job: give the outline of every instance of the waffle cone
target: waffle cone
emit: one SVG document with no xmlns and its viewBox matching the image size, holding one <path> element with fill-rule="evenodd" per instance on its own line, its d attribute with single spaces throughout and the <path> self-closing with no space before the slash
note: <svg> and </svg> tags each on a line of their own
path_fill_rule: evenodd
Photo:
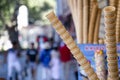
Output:
<svg viewBox="0 0 120 80">
<path fill-rule="evenodd" d="M 83 43 L 83 1 L 81 0 L 75 1 L 77 0 L 72 0 L 76 2 L 76 6 L 75 4 L 77 11 L 76 9 L 77 14 L 76 12 L 77 16 L 78 23 L 76 20 L 77 24 L 76 28 L 77 34 L 76 35 L 78 36 L 77 41 L 78 45 L 79 44 Z"/>
<path fill-rule="evenodd" d="M 116 50 L 116 48 L 108 48 L 110 49 L 106 48 L 108 52 L 115 52 Z M 116 55 L 116 53 L 112 53 L 114 54 L 113 55 Z M 110 54 L 107 56 L 112 55 L 112 54 L 111 54 Z"/>
<path fill-rule="evenodd" d="M 115 32 L 106 32 L 106 35 L 110 36 L 114 36 L 115 34 Z"/>
<path fill-rule="evenodd" d="M 70 49 L 74 49 L 76 47 L 76 43 L 75 45 L 73 41 L 71 44 L 72 45 L 66 46 Z"/>
<path fill-rule="evenodd" d="M 112 39 L 117 37 L 115 35 L 111 36 L 109 36 L 105 34 L 106 39 Z"/>
<path fill-rule="evenodd" d="M 108 57 L 107 60 L 110 61 L 111 61 L 111 63 L 118 60 L 117 58 L 119 58 L 115 55 L 112 56 L 114 57 Z"/>
<path fill-rule="evenodd" d="M 87 32 L 89 32 L 88 37 L 88 43 L 93 43 L 93 38 L 90 36 L 93 36 L 94 32 L 93 34 L 94 31 L 96 19 L 97 14 L 98 10 L 98 5 L 96 4 L 94 5 L 93 6 L 93 7 L 90 19 L 89 27 L 89 31 Z"/>
<path fill-rule="evenodd" d="M 109 42 L 114 42 L 115 40 L 115 38 L 110 38 L 106 40 L 105 38 L 105 44 L 107 40 Z"/>
<path fill-rule="evenodd" d="M 115 7 L 111 6 L 108 6 L 103 9 L 105 10 L 103 10 L 105 15 L 111 15 L 115 14 L 115 9 L 116 11 Z"/>
<path fill-rule="evenodd" d="M 107 56 L 113 57 L 112 56 L 114 55 L 111 55 L 117 53 L 117 51 L 111 51 L 107 50 Z"/>
<path fill-rule="evenodd" d="M 113 16 L 105 16 L 105 22 L 114 22 L 116 20 L 116 16 L 115 15 Z"/>
<path fill-rule="evenodd" d="M 59 23 L 58 22 L 58 21 L 57 17 L 52 15 L 53 18 L 54 16 L 54 20 L 51 20 L 53 24 Z"/>
<path fill-rule="evenodd" d="M 112 63 L 108 63 L 108 66 L 110 66 L 108 70 L 109 72 L 113 72 L 111 71 L 116 72 L 118 70 L 118 66 L 117 68 L 118 64 Z"/>
<path fill-rule="evenodd" d="M 115 16 L 115 14 L 110 14 L 112 15 L 105 15 L 106 20 L 107 19 L 116 17 Z"/>
<path fill-rule="evenodd" d="M 109 27 L 110 26 L 106 27 L 105 28 L 106 31 L 109 30 L 107 31 L 111 30 L 115 30 L 115 25 L 114 27 L 115 23 L 113 26 Z"/>
<path fill-rule="evenodd" d="M 113 57 L 114 56 L 115 57 L 116 56 L 114 52 L 113 54 L 108 54 L 107 57 Z M 111 60 L 106 60 L 109 61 L 113 61 Z M 115 61 L 114 59 L 113 62 Z M 116 61 L 117 61 L 117 60 L 116 59 Z M 108 61 L 108 63 L 109 63 L 109 62 Z"/>
<path fill-rule="evenodd" d="M 105 42 L 106 40 L 111 41 L 115 39 L 115 35 L 114 37 L 106 37 Z"/>
<path fill-rule="evenodd" d="M 90 79 L 91 80 L 93 80 L 97 78 L 96 74 L 93 74 Z M 97 80 L 99 80 L 98 78 Z"/>
<path fill-rule="evenodd" d="M 89 21 L 88 23 L 89 19 L 88 21 L 89 16 L 88 11 L 89 7 L 88 9 L 88 0 L 83 0 L 83 35 L 84 33 L 83 39 L 83 43 L 85 43 L 85 45 L 88 41 L 88 25 Z"/>
<path fill-rule="evenodd" d="M 107 50 L 108 49 L 115 48 L 117 46 L 115 45 L 106 45 Z"/>
<path fill-rule="evenodd" d="M 114 69 L 118 70 L 118 66 L 114 65 L 111 66 L 110 65 L 108 70 L 111 69 L 111 70 Z M 116 72 L 118 72 L 117 70 Z M 114 61 L 114 63 L 115 63 L 115 62 Z M 108 62 L 108 64 L 109 64 L 109 63 Z M 114 72 L 113 71 L 113 73 L 114 73 Z M 112 74 L 112 73 L 111 72 L 111 74 Z"/>
<path fill-rule="evenodd" d="M 64 42 L 65 40 L 67 45 L 68 45 L 74 42 L 72 38 L 73 37 L 68 36 L 69 33 L 67 32 L 65 32 L 64 35 L 60 36 L 64 39 Z M 68 40 L 68 38 L 69 38 L 69 39 Z"/>
<path fill-rule="evenodd" d="M 106 39 L 106 44 L 109 45 L 109 44 L 116 45 L 116 42 L 115 41 L 111 41 L 114 39 L 109 40 L 111 39 Z"/>
<path fill-rule="evenodd" d="M 117 77 L 118 75 L 118 71 L 114 72 L 116 73 L 109 74 L 110 77 Z"/>
<path fill-rule="evenodd" d="M 105 30 L 107 36 L 114 36 L 115 34 L 114 29 L 113 31 L 111 30 L 107 31 L 109 30 Z"/>
<path fill-rule="evenodd" d="M 90 64 L 87 60 L 87 64 L 85 64 L 83 64 L 84 68 L 85 69 L 89 69 L 90 65 L 87 65 Z"/>
<path fill-rule="evenodd" d="M 105 29 L 105 32 L 108 33 L 115 33 L 115 27 L 114 29 L 110 30 L 112 29 Z M 106 34 L 106 36 L 107 36 L 107 35 Z"/>
<path fill-rule="evenodd" d="M 62 35 L 63 33 L 64 35 L 65 30 L 64 27 L 63 29 L 58 29 L 60 30 L 56 32 Z"/>
<path fill-rule="evenodd" d="M 108 56 L 111 56 L 111 58 L 114 54 L 115 56 L 117 51 L 115 49 L 111 50 L 109 50 L 113 48 L 108 48 L 110 49 L 106 48 Z"/>
<path fill-rule="evenodd" d="M 70 38 L 71 37 L 67 34 L 70 34 L 66 31 L 62 33 L 64 33 L 65 34 L 60 36 L 64 39 Z M 61 32 L 65 30 L 64 29 L 62 30 L 61 28 Z M 59 31 L 60 31 L 60 30 L 59 29 Z"/>
<path fill-rule="evenodd" d="M 85 57 L 82 55 L 77 55 L 79 54 L 73 56 L 77 59 L 78 62 L 83 63 L 82 61 L 79 61 Z"/>
<path fill-rule="evenodd" d="M 98 9 L 98 12 L 95 25 L 94 35 L 94 39 L 93 40 L 94 44 L 98 44 L 99 31 L 100 25 L 101 14 L 102 10 L 100 9 Z M 104 44 L 104 43 L 103 42 L 103 44 Z"/>
<path fill-rule="evenodd" d="M 115 63 L 108 63 L 109 66 L 117 66 L 119 64 Z M 119 69 L 108 69 L 111 71 L 117 71 Z"/>
<path fill-rule="evenodd" d="M 105 27 L 105 30 L 111 30 L 115 29 L 115 26 L 111 26 L 113 27 Z"/>
<path fill-rule="evenodd" d="M 53 23 L 52 22 L 53 26 L 57 32 L 63 40 L 70 50 L 75 58 L 78 62 L 83 68 L 88 76 L 89 79 L 91 79 L 91 77 L 94 73 L 96 76 L 95 80 L 99 79 L 98 78 L 92 67 L 91 68 L 90 64 L 87 63 L 87 60 L 81 52 L 74 41 L 72 40 L 69 41 L 68 39 L 73 38 L 70 36 L 71 35 L 66 32 L 68 30 L 64 29 L 65 27 L 63 25 L 59 26 L 57 26 Z M 52 12 L 48 14 L 47 17 L 51 23 L 53 20 L 55 20 L 59 19 L 57 17 L 53 17 L 55 16 L 54 12 Z M 86 64 L 90 67 L 88 69 L 84 68 L 84 64 Z M 61 23 L 59 20 L 55 22 L 58 22 L 55 24 L 61 24 Z M 88 72 L 89 69 L 92 74 L 89 74 L 89 70 Z M 73 45 L 74 45 L 74 47 L 70 47 Z M 54 15 L 52 18 L 51 15 Z M 65 35 L 65 36 L 62 35 L 66 34 Z M 64 37 L 67 36 L 67 38 Z M 58 19 L 53 19 L 56 18 Z"/>
<path fill-rule="evenodd" d="M 59 21 L 55 18 L 57 17 L 53 17 L 58 21 L 54 22 L 55 23 L 51 25 L 53 25 L 55 29 L 59 30 L 60 28 L 61 25 L 62 27 L 62 23 L 58 22 Z"/>
<path fill-rule="evenodd" d="M 117 55 L 116 56 L 116 51 L 114 50 L 115 51 L 110 50 L 112 51 L 108 50 L 107 51 L 107 56 L 110 57 L 116 57 Z"/>
<path fill-rule="evenodd" d="M 110 20 L 112 21 L 109 20 L 108 22 L 106 19 L 105 23 L 108 24 L 114 24 L 115 21 Z"/>
<path fill-rule="evenodd" d="M 87 75 L 91 77 L 93 73 L 93 69 L 91 68 L 89 68 L 85 71 L 89 74 Z"/>
<path fill-rule="evenodd" d="M 115 27 L 116 23 L 115 22 L 111 24 L 107 23 L 105 23 L 105 27 Z"/>
</svg>

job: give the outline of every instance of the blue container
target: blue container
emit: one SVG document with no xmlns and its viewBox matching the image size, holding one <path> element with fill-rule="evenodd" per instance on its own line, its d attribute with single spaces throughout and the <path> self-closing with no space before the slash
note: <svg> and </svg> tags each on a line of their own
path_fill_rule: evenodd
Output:
<svg viewBox="0 0 120 80">
<path fill-rule="evenodd" d="M 105 58 L 106 66 L 107 64 L 106 58 L 107 60 L 106 52 L 106 48 L 104 44 L 80 44 L 78 45 L 80 49 L 84 55 L 88 60 L 91 64 L 92 68 L 93 66 L 94 72 L 95 70 L 96 72 L 95 67 L 96 69 L 95 62 L 94 54 L 96 50 L 103 50 Z M 83 80 L 83 77 L 87 77 L 84 71 L 80 66 L 78 70 L 79 70 L 79 80 Z M 119 72 L 120 70 L 120 44 L 118 44 L 117 47 L 118 58 Z M 106 68 L 107 70 L 107 65 Z"/>
</svg>

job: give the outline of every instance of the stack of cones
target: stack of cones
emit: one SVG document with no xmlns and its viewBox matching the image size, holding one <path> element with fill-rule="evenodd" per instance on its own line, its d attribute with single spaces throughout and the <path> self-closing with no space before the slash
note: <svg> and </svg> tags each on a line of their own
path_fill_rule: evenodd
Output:
<svg viewBox="0 0 120 80">
<path fill-rule="evenodd" d="M 104 9 L 104 13 L 105 17 L 104 15 L 105 19 L 105 29 L 106 35 L 105 33 L 106 37 L 106 43 L 105 41 L 106 45 L 106 49 L 107 53 L 106 51 L 107 55 L 108 67 L 108 80 L 119 80 L 118 71 L 118 57 L 117 59 L 118 55 L 117 57 L 116 46 L 116 38 L 115 31 L 115 27 L 116 21 L 115 23 L 116 18 L 115 7 L 111 6 L 107 6 L 109 7 L 105 7 Z"/>
<path fill-rule="evenodd" d="M 65 43 L 72 53 L 75 58 L 82 67 L 86 73 L 89 79 L 90 80 L 99 80 L 96 74 L 93 69 L 90 65 L 90 64 L 84 56 L 80 50 L 77 46 L 72 38 L 68 32 L 62 24 L 58 19 L 54 13 L 55 12 L 52 12 L 48 14 L 47 17 L 52 24 L 57 33 L 58 33 Z"/>
<path fill-rule="evenodd" d="M 76 33 L 77 39 L 77 43 L 80 44 L 84 43 L 85 44 L 90 43 L 90 44 L 94 43 L 98 43 L 99 31 L 100 22 L 101 16 L 101 11 L 98 7 L 98 3 L 97 0 L 68 0 L 68 4 L 70 8 L 72 15 L 75 26 Z M 95 34 L 97 35 L 92 35 Z"/>
<path fill-rule="evenodd" d="M 119 43 L 120 43 L 120 0 L 119 0 L 118 4 L 117 13 L 116 26 L 116 42 Z"/>
</svg>

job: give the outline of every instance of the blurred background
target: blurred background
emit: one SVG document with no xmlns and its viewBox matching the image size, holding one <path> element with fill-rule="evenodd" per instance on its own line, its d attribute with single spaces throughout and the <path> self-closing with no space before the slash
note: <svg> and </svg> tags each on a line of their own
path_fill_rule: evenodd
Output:
<svg viewBox="0 0 120 80">
<path fill-rule="evenodd" d="M 49 22 L 46 18 L 45 16 L 49 11 L 53 10 L 56 14 L 58 17 L 66 27 L 66 28 L 70 33 L 75 40 L 76 40 L 74 25 L 71 14 L 67 2 L 67 0 L 1 0 L 0 3 L 0 80 L 78 80 L 78 72 L 77 67 L 78 65 L 76 61 L 72 56 L 69 50 L 56 33 L 51 26 Z M 98 0 L 101 6 L 103 7 L 107 4 L 106 0 Z M 101 28 L 100 31 L 101 32 L 100 36 L 103 36 L 104 34 L 103 28 Z M 104 27 L 102 21 L 100 26 Z M 13 46 L 17 44 L 17 49 Z M 15 55 L 19 53 L 19 56 Z M 15 56 L 15 60 L 11 60 L 14 58 Z M 47 59 L 46 57 L 47 54 Z"/>
<path fill-rule="evenodd" d="M 74 26 L 71 15 L 70 11 L 67 4 L 67 0 L 1 0 L 0 5 L 0 80 L 77 80 L 77 64 L 73 57 L 71 55 L 69 50 L 56 33 L 52 28 L 45 16 L 49 11 L 53 10 L 59 18 L 69 31 L 70 33 L 73 37 L 75 40 L 75 35 Z M 49 56 L 49 60 L 48 58 L 47 60 L 43 53 L 47 53 L 47 56 Z M 50 53 L 45 51 L 49 49 Z M 13 47 L 17 44 L 17 48 Z M 70 67 L 73 63 L 74 65 Z M 20 55 L 18 57 L 17 53 L 18 54 Z"/>
</svg>

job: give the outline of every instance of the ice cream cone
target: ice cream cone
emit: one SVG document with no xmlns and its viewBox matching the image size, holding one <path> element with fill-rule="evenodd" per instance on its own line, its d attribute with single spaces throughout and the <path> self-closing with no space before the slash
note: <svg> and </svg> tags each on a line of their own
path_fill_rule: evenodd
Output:
<svg viewBox="0 0 120 80">
<path fill-rule="evenodd" d="M 114 18 L 112 17 L 108 18 L 108 16 L 112 15 L 113 16 L 115 15 L 115 7 L 111 6 L 106 7 L 104 9 L 104 13 L 105 17 L 104 17 L 106 21 L 105 23 L 105 27 L 110 27 L 110 28 L 105 29 L 106 35 L 105 33 L 106 41 L 106 47 L 107 45 L 106 49 L 107 53 L 106 51 L 107 55 L 108 69 L 108 79 L 115 78 L 111 80 L 118 80 L 117 77 L 119 77 L 118 74 L 118 66 L 117 62 L 118 64 L 118 59 L 116 59 L 117 57 L 117 52 L 116 51 L 117 49 L 115 45 L 116 45 L 116 40 L 114 41 L 112 40 L 116 39 L 115 30 L 115 22 Z M 113 70 L 113 68 L 117 69 L 115 73 Z M 108 33 L 113 32 L 111 33 L 115 35 L 111 35 Z M 112 29 L 111 31 L 111 27 L 113 28 L 114 27 L 113 31 Z M 113 64 L 117 64 L 115 65 L 111 65 Z M 112 63 L 112 64 L 108 64 L 111 63 Z M 110 26 L 111 24 L 112 26 Z"/>
<path fill-rule="evenodd" d="M 58 26 L 54 25 L 55 24 L 53 23 L 52 23 L 54 26 L 53 26 L 57 32 L 59 35 L 60 33 L 60 36 L 68 47 L 72 53 L 75 58 L 81 66 L 81 68 L 82 66 L 88 76 L 89 79 L 92 80 L 94 80 L 92 79 L 91 79 L 93 75 L 96 77 L 93 79 L 97 80 L 98 80 L 98 78 L 92 67 L 91 68 L 90 64 L 87 63 L 87 60 L 81 52 L 79 48 L 77 47 L 76 43 L 72 40 L 68 41 L 70 40 L 67 40 L 71 38 L 70 34 L 68 34 L 66 29 L 64 30 L 63 28 L 65 27 L 63 25 L 59 26 Z M 52 18 L 51 15 L 52 14 L 56 15 L 53 13 L 55 12 L 52 12 L 48 14 L 47 17 L 50 21 L 51 23 L 52 21 L 53 20 L 55 19 L 53 18 L 58 18 L 56 20 L 59 18 L 53 16 Z M 84 64 L 87 64 L 89 66 L 88 69 L 84 68 Z M 56 24 L 58 24 L 62 22 L 58 21 L 57 22 Z M 70 47 L 74 44 L 76 46 L 72 47 Z M 59 27 L 59 29 L 56 29 L 56 27 Z M 66 34 L 65 35 L 65 36 L 62 35 Z M 65 37 L 66 35 L 67 37 L 68 38 Z"/>
</svg>

